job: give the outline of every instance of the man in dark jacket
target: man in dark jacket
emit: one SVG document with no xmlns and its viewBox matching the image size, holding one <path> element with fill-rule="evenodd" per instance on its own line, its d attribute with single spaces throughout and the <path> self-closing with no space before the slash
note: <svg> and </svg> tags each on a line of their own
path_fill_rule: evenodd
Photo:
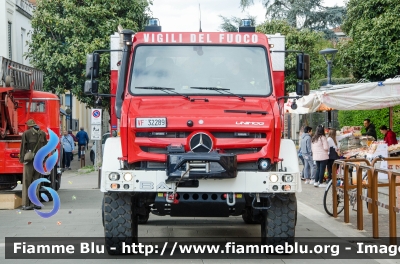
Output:
<svg viewBox="0 0 400 264">
<path fill-rule="evenodd" d="M 26 210 L 41 209 L 41 207 L 34 205 L 30 205 L 30 201 L 28 197 L 28 188 L 32 182 L 40 178 L 41 174 L 34 169 L 33 163 L 33 159 L 29 161 L 25 160 L 25 154 L 29 152 L 37 153 L 39 149 L 46 145 L 47 141 L 45 132 L 41 131 L 39 127 L 32 118 L 26 122 L 29 129 L 25 131 L 22 135 L 22 140 L 20 148 L 20 154 L 19 161 L 24 164 L 23 172 L 23 176 L 22 201 L 22 210 Z M 36 191 L 37 198 L 39 196 L 39 186 Z"/>
<path fill-rule="evenodd" d="M 76 135 L 76 137 L 78 141 L 78 160 L 80 160 L 81 156 L 81 147 L 83 146 L 87 147 L 86 146 L 89 142 L 89 138 L 87 132 L 85 132 L 83 127 L 81 127 L 79 132 Z"/>
<path fill-rule="evenodd" d="M 370 119 L 365 119 L 364 122 L 364 126 L 366 130 L 365 136 L 366 135 L 374 137 L 375 140 L 377 140 L 377 135 L 375 127 L 375 125 L 370 122 Z"/>
</svg>

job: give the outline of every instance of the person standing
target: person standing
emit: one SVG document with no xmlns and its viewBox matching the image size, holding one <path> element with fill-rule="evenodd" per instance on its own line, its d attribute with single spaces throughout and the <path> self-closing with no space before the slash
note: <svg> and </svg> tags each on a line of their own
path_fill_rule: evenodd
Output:
<svg viewBox="0 0 400 264">
<path fill-rule="evenodd" d="M 63 134 L 64 134 L 62 138 L 61 139 L 61 144 L 62 144 L 65 155 L 65 169 L 71 170 L 70 165 L 72 156 L 72 152 L 74 149 L 74 141 L 71 135 L 66 132 L 68 131 L 64 131 Z"/>
<path fill-rule="evenodd" d="M 328 180 L 329 182 L 332 178 L 332 173 L 333 165 L 334 161 L 340 158 L 338 141 L 340 141 L 345 138 L 352 136 L 352 133 L 348 133 L 343 135 L 336 135 L 336 130 L 332 128 L 330 128 L 328 133 L 328 137 L 327 140 L 329 148 L 328 153 L 328 157 L 329 157 L 327 165 L 328 175 Z"/>
<path fill-rule="evenodd" d="M 81 127 L 79 132 L 78 132 L 76 136 L 78 143 L 78 161 L 80 160 L 81 156 L 81 147 L 84 146 L 86 147 L 89 142 L 89 138 L 87 133 L 88 132 L 84 131 L 84 127 Z"/>
<path fill-rule="evenodd" d="M 383 124 L 380 128 L 380 132 L 384 135 L 384 140 L 387 144 L 388 146 L 397 144 L 398 142 L 396 136 L 396 134 L 390 129 L 389 129 L 384 125 Z"/>
<path fill-rule="evenodd" d="M 304 173 L 303 177 L 305 178 L 305 184 L 312 184 L 314 183 L 313 174 L 313 155 L 311 146 L 311 142 L 312 128 L 308 126 L 304 127 L 304 132 L 302 136 L 300 145 L 301 153 L 303 157 L 304 161 Z"/>
<path fill-rule="evenodd" d="M 323 184 L 324 175 L 325 171 L 328 161 L 329 157 L 328 154 L 329 146 L 327 140 L 326 136 L 325 138 L 324 127 L 322 126 L 318 126 L 315 134 L 312 139 L 312 144 L 311 144 L 313 156 L 313 160 L 316 162 L 317 171 L 316 173 L 314 187 L 326 187 L 326 184 Z"/>
<path fill-rule="evenodd" d="M 23 169 L 23 175 L 22 202 L 22 210 L 26 210 L 41 209 L 41 206 L 31 205 L 28 195 L 28 189 L 32 182 L 40 178 L 41 174 L 34 169 L 33 163 L 34 157 L 38 150 L 47 144 L 47 141 L 45 132 L 41 131 L 39 127 L 32 118 L 25 123 L 30 128 L 22 134 L 22 138 L 21 142 L 20 151 L 19 161 L 24 164 Z M 40 184 L 36 191 L 36 196 L 39 197 L 39 192 Z"/>
<path fill-rule="evenodd" d="M 375 140 L 377 140 L 377 135 L 375 127 L 375 125 L 370 122 L 370 119 L 365 119 L 363 125 L 364 123 L 364 126 L 366 130 L 366 131 L 365 135 L 374 137 Z"/>
<path fill-rule="evenodd" d="M 69 136 L 70 134 L 72 138 L 73 138 L 74 142 L 78 142 L 77 137 L 74 135 L 72 130 L 70 128 L 68 131 Z"/>
<path fill-rule="evenodd" d="M 75 142 L 79 142 L 78 141 L 76 137 L 73 133 L 71 129 L 70 130 L 69 128 L 68 133 L 73 139 L 74 140 L 74 146 L 76 146 L 76 143 Z M 75 160 L 74 159 L 74 155 L 72 153 L 71 157 L 71 161 Z"/>
<path fill-rule="evenodd" d="M 300 141 L 298 153 L 298 156 L 302 163 L 303 167 L 301 174 L 301 180 L 305 181 L 306 179 L 304 177 L 304 165 L 305 167 L 304 159 L 302 155 L 301 148 L 301 141 L 302 135 L 304 131 L 304 127 L 301 127 L 300 130 L 299 135 Z"/>
</svg>

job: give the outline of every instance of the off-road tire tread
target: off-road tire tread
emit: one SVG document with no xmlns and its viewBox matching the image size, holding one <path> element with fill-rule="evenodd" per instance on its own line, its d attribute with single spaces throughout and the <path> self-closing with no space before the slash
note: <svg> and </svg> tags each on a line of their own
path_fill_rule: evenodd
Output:
<svg viewBox="0 0 400 264">
<path fill-rule="evenodd" d="M 122 241 L 129 245 L 138 242 L 138 217 L 134 211 L 135 200 L 133 194 L 120 192 L 108 192 L 104 194 L 104 220 L 105 240 L 107 252 L 111 255 L 118 255 L 122 254 Z M 117 250 L 111 250 L 110 247 L 115 247 Z"/>
<path fill-rule="evenodd" d="M 297 200 L 295 194 L 292 194 L 275 196 L 271 198 L 271 206 L 264 215 L 261 225 L 261 234 L 262 244 L 267 245 L 271 245 L 275 246 L 282 245 L 284 246 L 286 241 L 289 245 L 294 245 L 295 232 L 296 220 L 297 204 Z"/>
</svg>

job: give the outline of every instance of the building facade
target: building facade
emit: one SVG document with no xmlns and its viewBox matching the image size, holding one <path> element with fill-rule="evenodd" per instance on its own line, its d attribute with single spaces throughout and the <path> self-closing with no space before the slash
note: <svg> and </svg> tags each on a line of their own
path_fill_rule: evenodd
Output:
<svg viewBox="0 0 400 264">
<path fill-rule="evenodd" d="M 29 61 L 24 58 L 24 53 L 28 52 L 28 47 L 27 43 L 30 41 L 30 37 L 32 30 L 31 21 L 36 1 L 20 0 L 0 0 L 0 55 L 22 64 L 30 66 Z"/>
<path fill-rule="evenodd" d="M 31 22 L 33 14 L 36 8 L 36 0 L 0 0 L 0 56 L 7 58 L 19 63 L 29 66 L 31 66 L 30 62 L 24 56 L 29 47 L 28 44 L 31 39 L 32 29 Z M 79 129 L 82 125 L 89 134 L 90 127 L 90 118 L 91 110 L 86 108 L 86 105 L 81 103 L 72 95 L 72 103 L 68 91 L 66 94 L 60 95 L 59 94 L 61 106 L 60 112 L 62 123 L 62 130 L 72 129 L 76 133 Z M 71 114 L 66 113 L 66 109 L 71 109 Z"/>
</svg>

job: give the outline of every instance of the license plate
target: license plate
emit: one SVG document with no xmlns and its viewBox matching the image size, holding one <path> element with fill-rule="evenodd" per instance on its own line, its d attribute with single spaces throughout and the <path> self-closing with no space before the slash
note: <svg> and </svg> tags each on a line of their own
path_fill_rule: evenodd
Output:
<svg viewBox="0 0 400 264">
<path fill-rule="evenodd" d="M 159 127 L 166 127 L 167 125 L 166 118 L 136 118 L 136 127 L 138 128 L 142 128 Z"/>
</svg>

